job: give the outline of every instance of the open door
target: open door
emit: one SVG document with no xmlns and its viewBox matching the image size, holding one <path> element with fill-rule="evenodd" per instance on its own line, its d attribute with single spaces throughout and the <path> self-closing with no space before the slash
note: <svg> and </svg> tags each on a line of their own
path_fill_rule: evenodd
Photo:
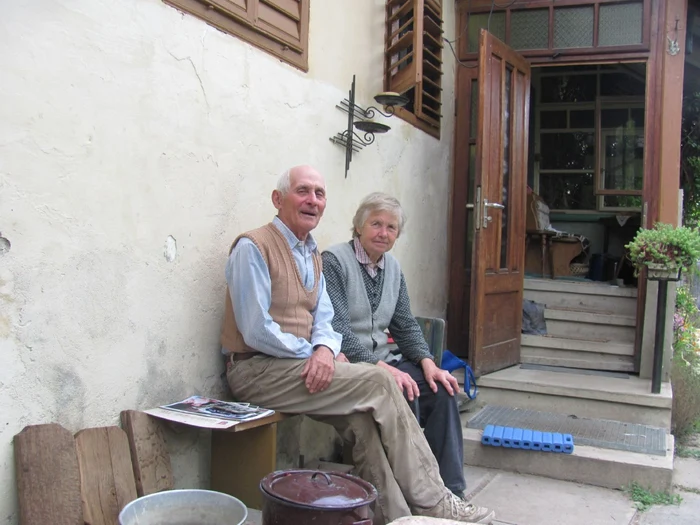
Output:
<svg viewBox="0 0 700 525">
<path fill-rule="evenodd" d="M 459 91 L 458 119 L 456 137 L 456 171 L 453 198 L 452 258 L 449 321 L 451 325 L 449 347 L 456 349 L 458 355 L 466 355 L 476 375 L 480 375 L 519 363 L 522 313 L 526 208 L 528 129 L 530 94 L 530 66 L 524 58 L 483 29 L 480 34 L 479 70 L 460 68 Z M 474 127 L 473 120 L 476 116 L 468 112 L 479 113 Z"/>
</svg>

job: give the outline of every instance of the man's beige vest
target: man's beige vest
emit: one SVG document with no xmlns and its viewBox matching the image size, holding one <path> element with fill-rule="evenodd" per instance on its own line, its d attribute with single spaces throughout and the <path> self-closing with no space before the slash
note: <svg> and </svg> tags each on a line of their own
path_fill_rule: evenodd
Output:
<svg viewBox="0 0 700 525">
<path fill-rule="evenodd" d="M 251 240 L 260 251 L 269 271 L 271 280 L 271 304 L 269 313 L 273 320 L 280 325 L 282 331 L 310 341 L 313 322 L 312 312 L 317 305 L 318 288 L 322 267 L 321 257 L 316 251 L 313 255 L 314 273 L 314 285 L 312 290 L 306 290 L 290 247 L 285 237 L 273 224 L 270 223 L 262 227 L 245 233 L 236 238 L 230 248 L 229 255 L 240 239 L 245 237 Z M 226 288 L 225 311 L 221 334 L 221 344 L 227 351 L 241 353 L 258 351 L 246 344 L 237 326 L 231 300 L 230 289 Z"/>
</svg>

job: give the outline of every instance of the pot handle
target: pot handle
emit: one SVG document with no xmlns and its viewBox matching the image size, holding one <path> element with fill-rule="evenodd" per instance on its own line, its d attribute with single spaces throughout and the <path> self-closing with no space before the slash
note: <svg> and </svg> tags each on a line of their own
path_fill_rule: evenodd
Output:
<svg viewBox="0 0 700 525">
<path fill-rule="evenodd" d="M 353 523 L 352 525 L 372 525 L 372 520 L 370 519 L 363 519 L 365 520 L 358 521 Z"/>
<path fill-rule="evenodd" d="M 319 474 L 323 476 L 326 480 L 329 486 L 332 485 L 332 481 L 329 476 L 329 475 L 324 472 L 318 471 L 311 476 L 311 480 L 316 480 L 315 479 Z M 362 522 L 360 525 L 364 525 Z"/>
</svg>

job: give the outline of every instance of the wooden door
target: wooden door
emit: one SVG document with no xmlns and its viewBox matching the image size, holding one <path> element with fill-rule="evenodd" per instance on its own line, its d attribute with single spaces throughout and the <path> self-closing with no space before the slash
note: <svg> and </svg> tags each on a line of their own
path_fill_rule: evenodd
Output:
<svg viewBox="0 0 700 525">
<path fill-rule="evenodd" d="M 451 279 L 450 293 L 448 347 L 467 357 L 477 376 L 518 363 L 520 358 L 520 339 L 524 270 L 525 215 L 530 87 L 530 67 L 525 59 L 486 31 L 481 31 L 478 69 L 460 68 L 458 83 L 458 107 L 456 141 L 455 179 L 453 197 Z"/>
</svg>

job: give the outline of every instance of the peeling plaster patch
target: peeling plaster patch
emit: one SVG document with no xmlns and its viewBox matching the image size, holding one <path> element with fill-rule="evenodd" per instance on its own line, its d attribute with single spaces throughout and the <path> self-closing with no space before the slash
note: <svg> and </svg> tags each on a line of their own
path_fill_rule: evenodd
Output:
<svg viewBox="0 0 700 525">
<path fill-rule="evenodd" d="M 0 338 L 2 338 L 9 337 L 11 332 L 10 331 L 10 322 L 8 318 L 4 316 L 0 316 Z"/>
<path fill-rule="evenodd" d="M 173 262 L 177 255 L 177 246 L 175 238 L 170 235 L 167 238 L 165 243 L 164 254 L 165 259 L 169 262 Z"/>
<path fill-rule="evenodd" d="M 59 365 L 54 365 L 52 386 L 51 390 L 56 393 L 54 400 L 55 402 L 55 413 L 60 423 L 75 428 L 82 428 L 83 424 L 83 420 L 86 403 L 86 388 L 82 380 L 76 371 Z"/>
<path fill-rule="evenodd" d="M 6 253 L 10 251 L 11 245 L 10 241 L 7 238 L 3 237 L 1 233 L 0 234 L 0 255 L 4 255 Z"/>
</svg>

